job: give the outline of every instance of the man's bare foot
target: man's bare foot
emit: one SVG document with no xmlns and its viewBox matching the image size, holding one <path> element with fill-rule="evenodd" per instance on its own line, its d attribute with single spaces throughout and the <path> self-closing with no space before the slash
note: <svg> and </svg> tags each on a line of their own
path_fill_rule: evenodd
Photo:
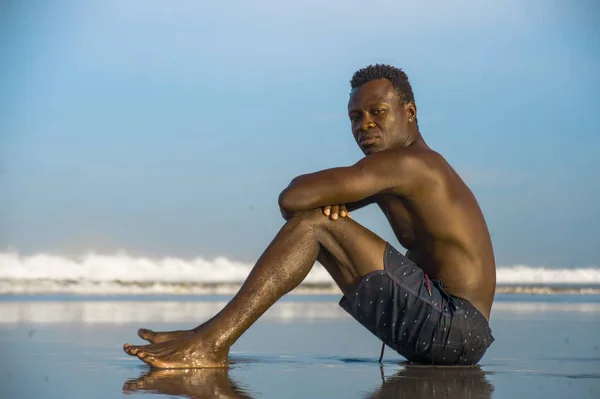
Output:
<svg viewBox="0 0 600 399">
<path fill-rule="evenodd" d="M 172 396 L 185 396 L 191 398 L 236 398 L 240 399 L 245 398 L 247 399 L 251 397 L 233 381 L 229 378 L 227 369 L 191 369 L 189 370 L 151 370 L 137 379 L 125 382 L 123 389 L 123 393 L 137 393 L 140 391 L 149 391 L 156 393 Z"/>
<path fill-rule="evenodd" d="M 172 340 L 176 340 L 189 337 L 193 335 L 197 332 L 196 329 L 188 330 L 183 330 L 160 332 L 156 332 L 152 330 L 142 328 L 138 330 L 138 336 L 143 339 L 148 341 L 153 344 L 165 342 Z"/>
<path fill-rule="evenodd" d="M 191 336 L 203 330 L 203 328 L 209 324 L 212 319 L 209 319 L 200 325 L 190 330 L 181 330 L 160 332 L 156 332 L 152 330 L 148 329 L 142 328 L 138 330 L 138 335 L 139 337 L 152 343 L 160 343 L 172 340 L 186 338 Z"/>
<path fill-rule="evenodd" d="M 126 353 L 132 356 L 136 356 L 145 363 L 152 367 L 169 369 L 176 368 L 202 368 L 227 367 L 227 361 L 229 348 L 223 349 L 217 348 L 207 336 L 207 334 L 197 333 L 189 337 L 155 344 L 137 346 L 125 344 L 123 348 Z"/>
</svg>

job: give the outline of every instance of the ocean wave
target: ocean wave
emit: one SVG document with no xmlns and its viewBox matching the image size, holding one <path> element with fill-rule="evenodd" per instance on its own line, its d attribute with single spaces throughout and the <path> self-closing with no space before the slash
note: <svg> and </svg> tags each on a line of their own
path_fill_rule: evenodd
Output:
<svg viewBox="0 0 600 399">
<path fill-rule="evenodd" d="M 16 252 L 0 252 L 0 294 L 74 293 L 79 294 L 95 293 L 122 294 L 162 293 L 175 294 L 233 293 L 251 272 L 252 264 L 234 261 L 224 257 L 218 257 L 212 260 L 197 258 L 189 260 L 171 257 L 160 258 L 136 257 L 125 254 L 106 255 L 90 253 L 78 258 L 71 258 L 43 253 L 24 257 Z M 497 268 L 497 281 L 500 293 L 598 293 L 600 289 L 600 268 L 593 267 L 562 269 L 517 265 Z M 311 271 L 297 292 L 308 292 L 339 293 L 332 279 L 321 265 L 317 264 Z"/>
</svg>

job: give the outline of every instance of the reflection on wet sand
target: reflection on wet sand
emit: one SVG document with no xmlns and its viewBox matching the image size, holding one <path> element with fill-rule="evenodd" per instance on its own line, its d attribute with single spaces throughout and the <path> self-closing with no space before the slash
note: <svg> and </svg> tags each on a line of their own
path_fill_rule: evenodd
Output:
<svg viewBox="0 0 600 399">
<path fill-rule="evenodd" d="M 431 399 L 442 398 L 449 399 L 490 399 L 494 390 L 493 385 L 486 379 L 486 374 L 479 366 L 473 367 L 431 367 L 407 365 L 390 378 L 382 376 L 383 382 L 378 389 L 365 397 L 372 399 L 422 398 Z M 150 370 L 137 379 L 127 381 L 123 387 L 123 393 L 133 393 L 142 392 L 192 398 L 223 398 L 248 399 L 252 398 L 249 392 L 243 388 L 230 377 L 227 369 Z"/>
<path fill-rule="evenodd" d="M 479 366 L 469 367 L 432 367 L 412 365 L 408 365 L 391 377 L 383 377 L 383 383 L 376 391 L 366 397 L 370 399 L 422 398 L 433 399 L 439 398 L 452 399 L 490 399 L 494 390 L 493 385 L 486 379 L 486 374 Z"/>
<path fill-rule="evenodd" d="M 4 301 L 0 298 L 2 309 L 0 313 L 0 324 L 20 324 L 24 323 L 47 324 L 74 323 L 98 324 L 194 323 L 211 317 L 227 304 L 223 301 L 208 301 L 201 298 L 186 301 L 172 300 L 154 301 L 70 301 L 52 300 Z M 535 317 L 547 317 L 547 314 L 556 312 L 573 315 L 590 320 L 597 320 L 600 309 L 600 302 L 580 303 L 512 302 L 496 302 L 493 309 L 494 320 L 517 319 L 529 320 Z M 349 320 L 347 313 L 340 308 L 335 299 L 309 302 L 280 302 L 276 304 L 265 313 L 260 320 L 274 320 L 282 322 L 337 320 Z"/>
<path fill-rule="evenodd" d="M 142 392 L 186 397 L 197 399 L 225 398 L 238 399 L 251 399 L 252 397 L 229 377 L 228 373 L 228 369 L 179 369 L 165 370 L 151 369 L 137 379 L 128 380 L 123 387 L 123 393 L 135 393 Z"/>
</svg>

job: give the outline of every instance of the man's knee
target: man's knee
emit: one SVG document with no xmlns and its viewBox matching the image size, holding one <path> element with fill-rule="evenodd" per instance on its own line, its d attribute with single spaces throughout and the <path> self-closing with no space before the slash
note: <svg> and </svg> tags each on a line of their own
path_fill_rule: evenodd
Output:
<svg viewBox="0 0 600 399">
<path fill-rule="evenodd" d="M 316 209 L 299 214 L 293 217 L 287 222 L 291 227 L 309 230 L 315 232 L 329 232 L 337 228 L 341 228 L 349 221 L 345 218 L 339 218 L 336 220 L 331 220 L 329 216 L 324 216 L 322 209 Z"/>
<path fill-rule="evenodd" d="M 294 216 L 288 220 L 287 224 L 297 227 L 305 227 L 305 228 L 317 226 L 322 224 L 329 219 L 323 213 L 321 209 L 316 209 L 309 211 L 303 212 Z"/>
</svg>

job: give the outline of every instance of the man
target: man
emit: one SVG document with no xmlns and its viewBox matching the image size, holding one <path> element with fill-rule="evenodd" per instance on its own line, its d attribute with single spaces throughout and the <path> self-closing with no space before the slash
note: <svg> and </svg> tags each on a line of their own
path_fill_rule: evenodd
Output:
<svg viewBox="0 0 600 399">
<path fill-rule="evenodd" d="M 412 362 L 427 364 L 470 365 L 477 363 L 494 340 L 488 322 L 495 291 L 496 280 L 493 250 L 485 220 L 473 194 L 442 156 L 428 147 L 419 131 L 413 93 L 406 74 L 401 69 L 379 64 L 356 71 L 352 79 L 348 113 L 354 138 L 366 156 L 352 166 L 328 169 L 295 178 L 279 196 L 279 204 L 286 223 L 261 256 L 235 297 L 213 318 L 192 330 L 159 333 L 142 329 L 137 334 L 153 344 L 142 346 L 123 345 L 125 352 L 156 368 L 226 367 L 230 346 L 275 302 L 302 282 L 318 259 L 344 293 L 339 305 L 386 344 Z M 347 212 L 376 203 L 386 216 L 400 244 L 409 250 L 406 257 L 375 234 L 348 217 Z"/>
</svg>

